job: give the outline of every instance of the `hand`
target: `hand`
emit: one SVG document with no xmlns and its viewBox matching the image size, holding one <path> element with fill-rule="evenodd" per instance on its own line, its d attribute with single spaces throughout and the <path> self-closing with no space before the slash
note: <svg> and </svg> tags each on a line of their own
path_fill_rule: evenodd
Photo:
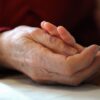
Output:
<svg viewBox="0 0 100 100">
<path fill-rule="evenodd" d="M 9 68 L 13 68 L 24 73 L 28 76 L 34 81 L 48 84 L 53 83 L 57 83 L 69 85 L 77 85 L 79 84 L 95 73 L 98 69 L 98 66 L 93 66 L 98 64 L 97 60 L 94 60 L 96 55 L 98 51 L 98 46 L 94 45 L 91 46 L 86 48 L 79 54 L 77 54 L 70 56 L 66 52 L 66 50 L 65 50 L 63 55 L 63 53 L 61 48 L 64 47 L 63 49 L 64 49 L 70 46 L 65 45 L 59 38 L 51 36 L 42 30 L 38 28 L 25 26 L 20 26 L 10 31 L 3 33 L 1 37 L 2 42 L 1 45 L 3 53 L 3 57 L 4 63 L 5 63 L 11 67 Z M 57 47 L 59 46 L 56 53 L 56 50 L 55 45 Z M 60 45 L 60 46 L 56 44 L 57 43 L 61 44 Z M 66 57 L 64 54 L 66 54 L 68 55 Z M 92 65 L 91 63 L 94 61 L 94 62 Z M 58 50 L 59 48 L 61 51 Z M 52 45 L 53 42 L 53 47 Z M 92 67 L 87 67 L 90 66 Z"/>
<path fill-rule="evenodd" d="M 100 87 L 100 63 L 99 63 L 98 67 L 99 65 L 99 67 L 98 71 L 96 73 L 86 80 L 86 83 L 94 84 L 95 85 L 99 85 Z M 98 58 L 97 62 L 99 62 L 100 62 L 100 56 L 100 51 L 99 51 L 96 56 L 97 60 Z"/>
<path fill-rule="evenodd" d="M 54 25 L 48 22 L 44 21 L 42 21 L 41 24 L 41 28 L 43 29 L 51 35 L 54 36 L 56 36 L 65 42 L 66 44 L 71 46 L 77 50 L 77 53 L 81 52 L 84 48 L 84 47 L 77 43 L 75 39 L 68 30 L 66 30 L 63 26 L 59 26 L 57 27 Z"/>
<path fill-rule="evenodd" d="M 75 39 L 74 38 L 64 27 L 60 26 L 56 27 L 56 26 L 48 22 L 44 21 L 41 23 L 41 27 L 51 35 L 59 37 L 61 39 L 66 43 L 71 45 L 76 48 L 77 48 L 78 52 L 82 52 L 84 48 L 84 47 L 76 43 L 75 44 Z M 94 74 L 96 75 L 93 75 L 86 80 L 86 82 L 93 84 L 100 85 L 100 77 L 99 79 L 100 75 L 100 69 Z M 100 67 L 100 51 L 99 51 L 96 56 L 97 62 L 98 63 L 99 63 L 99 64 L 94 65 L 96 66 L 96 65 Z M 74 42 L 74 46 L 73 44 Z"/>
</svg>

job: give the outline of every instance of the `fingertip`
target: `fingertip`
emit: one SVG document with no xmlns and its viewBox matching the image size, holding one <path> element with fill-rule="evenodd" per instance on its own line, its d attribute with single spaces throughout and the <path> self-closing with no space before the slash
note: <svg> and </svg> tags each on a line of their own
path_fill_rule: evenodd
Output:
<svg viewBox="0 0 100 100">
<path fill-rule="evenodd" d="M 93 50 L 94 50 L 95 55 L 100 49 L 100 47 L 98 45 L 94 44 L 90 46 L 89 47 Z"/>
<path fill-rule="evenodd" d="M 49 22 L 44 22 L 44 27 L 46 27 L 50 30 L 52 31 L 53 30 L 57 28 L 55 25 Z"/>
<path fill-rule="evenodd" d="M 58 30 L 59 29 L 65 28 L 62 26 L 58 26 Z"/>
<path fill-rule="evenodd" d="M 92 45 L 88 47 L 85 48 L 82 52 L 82 56 L 85 58 L 91 61 L 95 58 L 97 53 L 99 50 L 99 46 L 94 44 L 95 45 Z M 90 60 L 90 59 L 91 59 L 92 60 Z"/>
<path fill-rule="evenodd" d="M 63 26 L 58 26 L 57 29 L 61 34 L 64 30 L 65 31 Z"/>
<path fill-rule="evenodd" d="M 59 32 L 64 33 L 68 33 L 70 36 L 70 32 L 63 26 L 58 26 L 57 28 Z"/>
<path fill-rule="evenodd" d="M 42 21 L 41 23 L 41 27 L 49 33 L 53 30 L 55 30 L 52 28 L 54 28 L 52 24 L 51 23 L 46 21 Z"/>
<path fill-rule="evenodd" d="M 44 27 L 44 23 L 46 23 L 46 21 L 42 21 L 40 25 L 42 26 L 40 27 Z"/>
</svg>

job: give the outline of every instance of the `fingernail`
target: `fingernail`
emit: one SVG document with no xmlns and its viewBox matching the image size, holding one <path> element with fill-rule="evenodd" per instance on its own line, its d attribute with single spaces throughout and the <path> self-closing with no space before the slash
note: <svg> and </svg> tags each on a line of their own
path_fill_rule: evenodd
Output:
<svg viewBox="0 0 100 100">
<path fill-rule="evenodd" d="M 45 26 L 44 25 L 46 22 L 47 21 L 43 21 L 42 20 L 41 25 Z"/>
<path fill-rule="evenodd" d="M 94 47 L 95 51 L 94 50 L 95 54 L 94 52 L 95 55 L 100 49 L 100 46 L 94 44 L 94 45 L 91 46 Z"/>
<path fill-rule="evenodd" d="M 96 46 L 96 51 L 100 50 L 100 46 L 96 45 L 93 46 Z"/>
</svg>

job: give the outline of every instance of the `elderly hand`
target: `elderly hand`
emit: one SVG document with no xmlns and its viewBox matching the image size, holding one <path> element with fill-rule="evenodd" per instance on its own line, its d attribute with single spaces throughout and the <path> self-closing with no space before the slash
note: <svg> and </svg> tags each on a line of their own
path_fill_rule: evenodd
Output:
<svg viewBox="0 0 100 100">
<path fill-rule="evenodd" d="M 66 43 L 58 37 L 52 36 L 43 30 L 39 28 L 25 26 L 21 26 L 12 30 L 2 33 L 1 38 L 2 57 L 2 61 L 4 61 L 4 64 L 12 68 L 17 70 L 20 71 L 28 76 L 33 80 L 37 82 L 49 84 L 56 83 L 64 84 L 69 85 L 77 85 L 79 84 L 88 78 L 92 75 L 95 74 L 98 69 L 98 64 L 99 64 L 97 60 L 96 55 L 99 49 L 100 48 L 96 45 L 93 45 L 86 48 L 80 53 L 77 53 L 78 50 L 74 49 L 72 46 L 74 45 L 75 41 L 68 33 L 67 35 L 73 40 L 70 42 Z M 69 44 L 72 43 L 72 45 Z"/>
<path fill-rule="evenodd" d="M 71 45 L 75 48 L 77 48 L 78 52 L 76 53 L 82 52 L 84 48 L 83 46 L 79 45 L 79 44 L 74 42 L 74 46 L 73 43 L 73 41 L 75 41 L 74 37 L 63 27 L 61 26 L 56 27 L 56 26 L 48 22 L 44 21 L 41 23 L 41 27 L 51 35 L 56 36 L 63 40 L 64 42 Z M 99 64 L 100 60 L 100 51 L 98 51 L 95 59 L 96 59 L 98 64 L 94 65 L 99 67 L 99 70 L 85 81 L 86 82 L 93 84 L 100 85 L 100 62 Z"/>
</svg>

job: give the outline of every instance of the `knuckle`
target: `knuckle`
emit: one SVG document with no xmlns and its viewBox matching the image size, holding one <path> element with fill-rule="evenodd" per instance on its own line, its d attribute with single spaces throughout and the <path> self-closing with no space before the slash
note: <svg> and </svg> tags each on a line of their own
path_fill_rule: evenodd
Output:
<svg viewBox="0 0 100 100">
<path fill-rule="evenodd" d="M 15 29 L 20 29 L 24 27 L 28 27 L 27 26 L 21 25 L 14 28 Z"/>
<path fill-rule="evenodd" d="M 33 30 L 33 33 L 36 34 L 40 34 L 42 31 L 43 30 L 37 27 L 36 26 Z"/>
<path fill-rule="evenodd" d="M 40 28 L 36 27 L 33 29 L 36 31 L 42 31 Z"/>
<path fill-rule="evenodd" d="M 32 29 L 33 30 L 29 32 L 29 34 L 32 38 L 33 39 L 37 41 L 39 38 L 40 40 L 40 38 L 43 34 L 42 35 L 43 31 L 43 30 L 37 27 L 36 27 Z"/>
<path fill-rule="evenodd" d="M 22 26 L 15 27 L 14 30 L 27 30 L 31 28 L 32 28 L 32 27 L 25 25 L 20 25 Z"/>
</svg>

